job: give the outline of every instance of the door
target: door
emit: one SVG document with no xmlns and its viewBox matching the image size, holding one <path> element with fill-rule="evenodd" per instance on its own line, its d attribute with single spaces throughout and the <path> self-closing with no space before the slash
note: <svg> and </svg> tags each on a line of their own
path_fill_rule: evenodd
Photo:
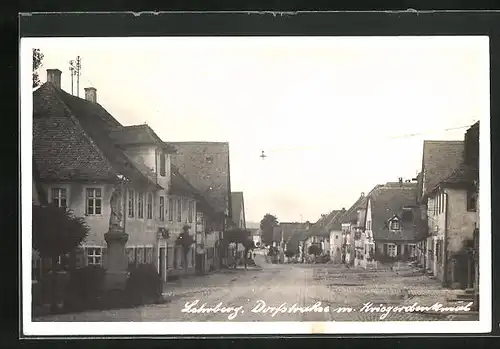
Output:
<svg viewBox="0 0 500 349">
<path fill-rule="evenodd" d="M 204 254 L 198 253 L 196 253 L 195 267 L 196 271 L 198 274 L 202 274 L 204 270 L 203 259 L 204 261 Z"/>
<path fill-rule="evenodd" d="M 166 259 L 166 248 L 164 247 L 160 247 L 159 260 L 159 272 L 161 277 L 164 282 L 166 281 L 165 269 Z"/>
</svg>

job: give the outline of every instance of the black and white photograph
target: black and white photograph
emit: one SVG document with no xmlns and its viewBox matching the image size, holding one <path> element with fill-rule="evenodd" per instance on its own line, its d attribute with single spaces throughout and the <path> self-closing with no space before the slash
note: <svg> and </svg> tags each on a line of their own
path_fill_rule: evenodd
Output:
<svg viewBox="0 0 500 349">
<path fill-rule="evenodd" d="M 479 36 L 295 37 L 46 37 L 21 39 L 21 77 L 23 324 L 26 335 L 120 335 L 374 333 L 459 333 L 488 331 L 491 323 L 490 123 L 489 40 Z"/>
</svg>

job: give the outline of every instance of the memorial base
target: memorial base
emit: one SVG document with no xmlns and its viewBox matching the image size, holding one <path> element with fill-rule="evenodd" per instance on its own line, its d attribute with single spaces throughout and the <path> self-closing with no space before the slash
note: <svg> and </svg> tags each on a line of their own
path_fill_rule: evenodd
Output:
<svg viewBox="0 0 500 349">
<path fill-rule="evenodd" d="M 127 282 L 129 275 L 130 274 L 126 271 L 115 271 L 107 270 L 105 276 L 105 281 L 104 286 L 106 291 L 115 290 L 124 291 L 126 288 Z"/>
</svg>

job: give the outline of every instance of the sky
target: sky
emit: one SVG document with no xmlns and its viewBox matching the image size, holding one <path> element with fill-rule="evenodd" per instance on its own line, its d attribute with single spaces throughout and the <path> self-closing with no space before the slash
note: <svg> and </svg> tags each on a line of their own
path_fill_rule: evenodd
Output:
<svg viewBox="0 0 500 349">
<path fill-rule="evenodd" d="M 467 126 L 489 117 L 489 58 L 488 37 L 269 37 L 83 38 L 54 38 L 24 39 L 44 54 L 43 65 L 39 71 L 42 82 L 46 81 L 45 69 L 57 68 L 62 71 L 62 88 L 71 93 L 69 61 L 81 56 L 80 97 L 85 87 L 96 87 L 99 103 L 124 125 L 148 123 L 164 141 L 221 141 L 230 143 L 231 190 L 244 192 L 247 221 L 259 222 L 266 213 L 274 214 L 280 221 L 317 221 L 321 215 L 336 209 L 349 208 L 363 191 L 367 193 L 377 184 L 415 177 L 420 168 L 424 139 L 463 140 Z M 267 156 L 264 160 L 259 157 L 262 150 Z"/>
</svg>

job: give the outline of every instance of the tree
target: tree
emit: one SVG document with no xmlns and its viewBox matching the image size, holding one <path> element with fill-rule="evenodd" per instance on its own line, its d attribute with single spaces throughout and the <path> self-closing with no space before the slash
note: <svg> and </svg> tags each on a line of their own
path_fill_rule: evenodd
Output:
<svg viewBox="0 0 500 349">
<path fill-rule="evenodd" d="M 82 217 L 76 217 L 70 209 L 62 208 L 52 204 L 47 206 L 32 205 L 32 239 L 33 249 L 39 252 L 40 256 L 51 260 L 52 264 L 52 293 L 51 306 L 54 311 L 56 307 L 55 291 L 56 283 L 56 270 L 58 263 L 58 258 L 63 255 L 74 252 L 76 249 L 87 236 L 90 229 Z"/>
<path fill-rule="evenodd" d="M 182 231 L 179 235 L 176 240 L 176 245 L 182 247 L 183 255 L 184 267 L 184 271 L 186 275 L 188 270 L 187 265 L 188 265 L 187 261 L 187 257 L 192 245 L 196 242 L 195 241 L 194 239 L 189 233 L 190 226 L 188 225 L 184 225 L 182 229 Z"/>
<path fill-rule="evenodd" d="M 33 82 L 33 86 L 31 87 L 35 88 L 39 86 L 40 85 L 40 81 L 39 77 L 38 70 L 43 64 L 42 62 L 44 57 L 43 53 L 38 49 L 33 49 L 33 68 L 32 72 Z"/>
<path fill-rule="evenodd" d="M 272 245 L 273 239 L 273 233 L 274 227 L 278 226 L 278 221 L 276 217 L 270 214 L 266 214 L 260 222 L 261 236 L 262 243 L 268 245 Z"/>
</svg>

